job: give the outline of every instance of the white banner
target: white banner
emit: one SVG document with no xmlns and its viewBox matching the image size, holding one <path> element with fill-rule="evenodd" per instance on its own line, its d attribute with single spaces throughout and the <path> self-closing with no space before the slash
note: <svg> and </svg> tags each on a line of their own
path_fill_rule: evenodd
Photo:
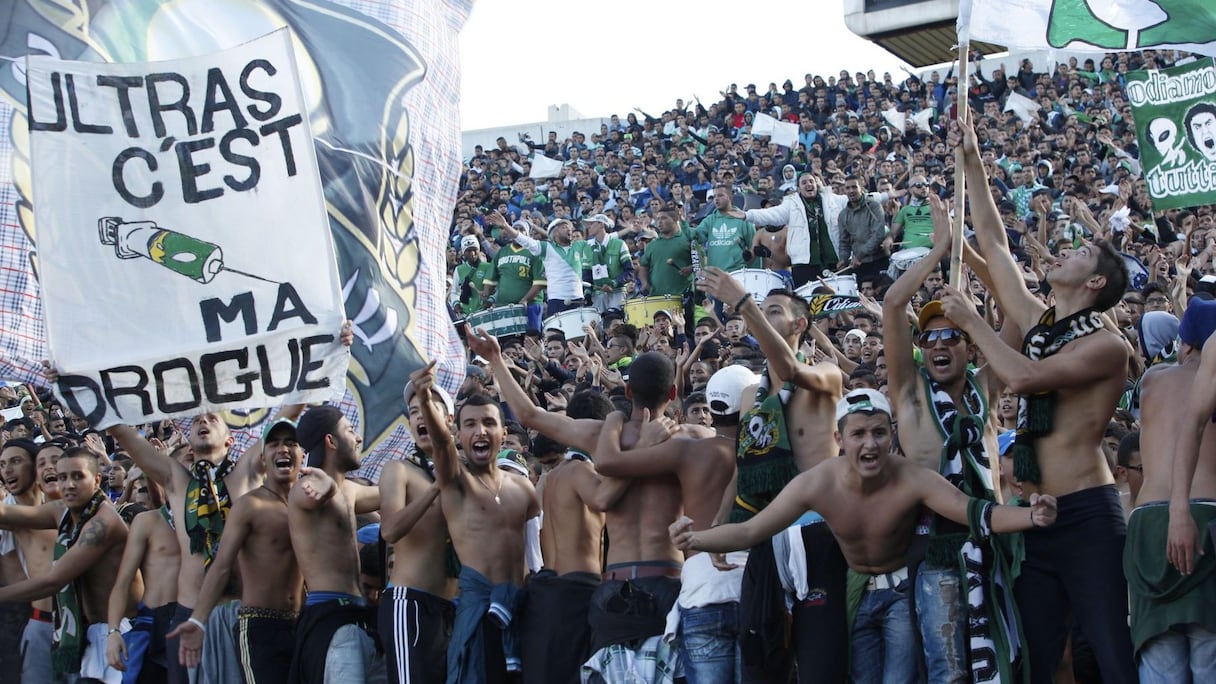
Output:
<svg viewBox="0 0 1216 684">
<path fill-rule="evenodd" d="M 27 68 L 32 187 L 39 238 L 39 263 L 49 351 L 62 376 L 56 391 L 72 410 L 96 425 L 133 424 L 208 411 L 327 400 L 342 396 L 349 353 L 336 340 L 345 314 L 306 104 L 299 83 L 289 30 L 283 29 L 220 53 L 170 61 L 109 64 L 29 57 Z"/>
<path fill-rule="evenodd" d="M 960 7 L 960 23 L 970 17 L 970 38 L 1016 49 L 1063 49 L 1101 52 L 1152 49 L 1179 49 L 1209 55 L 1216 53 L 1216 16 L 1211 0 L 1173 0 L 1167 3 L 1138 0 L 962 0 Z M 959 35 L 965 36 L 967 27 L 959 25 Z"/>
</svg>

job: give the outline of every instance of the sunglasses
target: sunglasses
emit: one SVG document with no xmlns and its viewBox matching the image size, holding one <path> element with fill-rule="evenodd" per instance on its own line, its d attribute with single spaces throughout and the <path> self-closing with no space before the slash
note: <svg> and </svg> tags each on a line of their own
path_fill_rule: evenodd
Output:
<svg viewBox="0 0 1216 684">
<path fill-rule="evenodd" d="M 946 346 L 951 347 L 956 345 L 966 337 L 965 333 L 959 329 L 953 328 L 947 328 L 943 329 L 937 329 L 927 330 L 921 333 L 917 338 L 917 345 L 922 348 L 932 348 L 939 340 Z"/>
<path fill-rule="evenodd" d="M 913 183 L 909 186 L 915 188 L 920 188 L 927 187 L 927 183 Z"/>
</svg>

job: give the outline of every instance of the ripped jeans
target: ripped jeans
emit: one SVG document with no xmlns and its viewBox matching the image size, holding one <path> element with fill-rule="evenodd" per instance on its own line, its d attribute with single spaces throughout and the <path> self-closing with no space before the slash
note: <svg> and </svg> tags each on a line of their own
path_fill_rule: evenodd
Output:
<svg viewBox="0 0 1216 684">
<path fill-rule="evenodd" d="M 916 618 L 923 645 L 928 681 L 936 683 L 959 684 L 969 681 L 966 663 L 966 611 L 964 597 L 961 592 L 962 582 L 958 568 L 954 567 L 948 568 L 922 564 L 918 571 L 915 589 Z"/>
</svg>

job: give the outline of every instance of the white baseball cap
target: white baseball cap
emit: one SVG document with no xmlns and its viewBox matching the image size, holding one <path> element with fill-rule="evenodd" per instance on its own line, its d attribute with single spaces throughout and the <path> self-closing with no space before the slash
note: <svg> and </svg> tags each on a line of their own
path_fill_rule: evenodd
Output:
<svg viewBox="0 0 1216 684">
<path fill-rule="evenodd" d="M 705 389 L 706 398 L 712 414 L 719 415 L 728 415 L 739 413 L 745 399 L 744 395 L 747 388 L 758 383 L 758 376 L 746 367 L 741 365 L 730 365 L 714 373 L 709 380 Z"/>
<path fill-rule="evenodd" d="M 480 245 L 476 237 L 472 235 L 466 235 L 461 238 L 460 245 L 460 250 L 462 253 L 467 250 L 473 248 L 479 249 Z"/>
<path fill-rule="evenodd" d="M 885 396 L 876 390 L 870 389 L 858 389 L 849 392 L 837 405 L 835 418 L 837 422 L 849 414 L 857 412 L 873 412 L 880 411 L 893 418 L 892 410 L 889 402 Z"/>
<path fill-rule="evenodd" d="M 455 407 L 453 398 L 450 394 L 437 384 L 433 384 L 432 390 L 441 400 L 447 410 L 449 416 L 455 416 Z M 411 381 L 406 383 L 403 394 L 406 411 L 408 411 L 409 404 L 415 392 Z"/>
</svg>

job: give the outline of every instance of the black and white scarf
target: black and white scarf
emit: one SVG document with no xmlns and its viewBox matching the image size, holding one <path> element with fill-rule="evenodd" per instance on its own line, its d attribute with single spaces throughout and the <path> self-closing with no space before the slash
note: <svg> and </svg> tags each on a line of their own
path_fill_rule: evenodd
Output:
<svg viewBox="0 0 1216 684">
<path fill-rule="evenodd" d="M 1031 395 L 1022 395 L 1019 399 L 1016 439 L 1012 450 L 1014 461 L 1014 475 L 1018 480 L 1037 484 L 1041 482 L 1041 475 L 1034 444 L 1037 439 L 1051 432 L 1055 426 L 1053 417 L 1057 393 L 1052 391 Z M 1037 361 L 1050 357 L 1069 343 L 1099 331 L 1104 328 L 1101 312 L 1093 308 L 1086 308 L 1057 322 L 1055 308 L 1051 307 L 1044 312 L 1037 325 L 1030 329 L 1023 340 L 1022 351 L 1031 361 Z"/>
<path fill-rule="evenodd" d="M 962 399 L 967 413 L 960 412 L 949 393 L 922 369 L 926 382 L 926 392 L 943 439 L 939 472 L 976 503 L 977 514 L 971 516 L 970 534 L 960 539 L 960 535 L 934 535 L 930 538 L 929 561 L 942 566 L 957 565 L 961 578 L 965 580 L 967 613 L 967 661 L 973 682 L 999 682 L 1010 677 L 1009 665 L 1017 655 L 1017 632 L 1016 613 L 1006 610 L 1008 589 L 1003 585 L 992 561 L 995 551 L 989 542 L 991 505 L 996 499 L 993 487 L 994 478 L 983 440 L 988 413 L 988 403 L 972 369 L 968 369 Z"/>
</svg>

